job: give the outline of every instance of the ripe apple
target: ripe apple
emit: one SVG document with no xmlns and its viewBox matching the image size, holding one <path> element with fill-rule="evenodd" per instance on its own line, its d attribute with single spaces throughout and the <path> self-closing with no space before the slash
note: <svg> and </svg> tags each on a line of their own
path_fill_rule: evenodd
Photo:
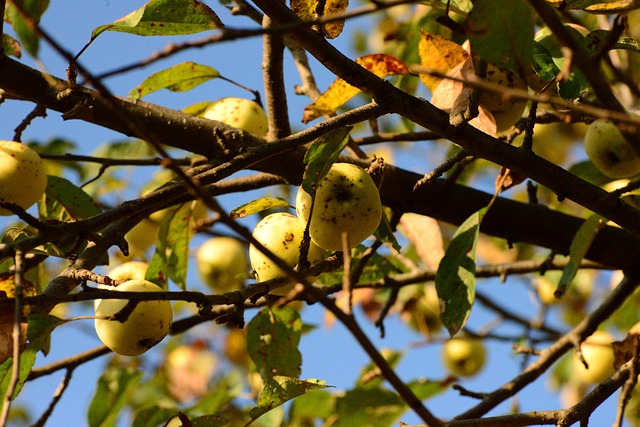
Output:
<svg viewBox="0 0 640 427">
<path fill-rule="evenodd" d="M 487 91 L 483 91 L 479 99 L 478 104 L 482 106 L 492 114 L 495 120 L 497 132 L 505 131 L 515 124 L 522 117 L 527 105 L 527 100 L 512 98 L 506 98 L 500 93 Z M 496 67 L 488 63 L 486 76 L 486 80 L 490 83 L 502 86 L 509 89 L 513 89 L 528 90 L 527 82 L 517 73 L 513 71 Z"/>
<path fill-rule="evenodd" d="M 604 119 L 598 119 L 591 124 L 585 136 L 584 145 L 587 156 L 600 171 L 607 176 L 613 178 L 623 178 L 632 176 L 640 172 L 640 156 L 627 140 L 614 122 Z"/>
<path fill-rule="evenodd" d="M 305 226 L 310 221 L 309 231 L 312 241 L 321 248 L 333 251 L 343 251 L 342 238 L 342 232 L 348 233 L 349 247 L 355 247 L 374 232 L 379 225 L 382 217 L 382 206 L 380 197 L 377 187 L 368 173 L 358 166 L 346 163 L 335 163 L 327 174 L 317 186 L 311 221 L 309 218 L 312 201 L 311 196 L 300 186 L 296 198 L 296 213 Z"/>
<path fill-rule="evenodd" d="M 444 345 L 442 351 L 442 359 L 445 366 L 450 372 L 456 375 L 467 377 L 475 375 L 483 368 L 486 357 L 486 352 L 483 342 L 479 339 L 465 336 L 450 338 Z"/>
<path fill-rule="evenodd" d="M 260 137 L 265 136 L 268 130 L 268 119 L 262 107 L 257 103 L 248 99 L 233 97 L 226 97 L 214 102 L 202 113 L 202 117 L 221 122 L 233 127 L 241 129 Z"/>
<path fill-rule="evenodd" d="M 615 359 L 612 344 L 614 337 L 609 333 L 605 331 L 596 331 L 580 345 L 582 355 L 589 366 L 588 370 L 576 355 L 573 359 L 573 369 L 576 376 L 585 384 L 596 384 L 600 383 L 611 376 L 614 372 L 614 361 Z"/>
<path fill-rule="evenodd" d="M 232 237 L 214 237 L 204 242 L 199 248 L 196 253 L 197 268 L 203 281 L 213 290 L 220 293 L 241 289 L 248 272 L 249 268 L 245 246 L 241 241 Z"/>
<path fill-rule="evenodd" d="M 17 204 L 24 209 L 30 208 L 44 193 L 47 185 L 47 177 L 43 161 L 35 151 L 21 143 L 12 141 L 0 140 L 0 199 Z M 0 216 L 14 215 L 10 210 L 0 209 Z"/>
<path fill-rule="evenodd" d="M 297 217 L 288 213 L 281 212 L 271 214 L 262 219 L 256 226 L 253 232 L 253 237 L 282 260 L 292 267 L 298 264 L 300 253 L 300 246 L 304 232 L 304 225 Z M 285 272 L 274 264 L 269 258 L 254 246 L 250 244 L 249 255 L 251 265 L 259 282 L 285 276 Z M 323 250 L 311 241 L 308 253 L 308 260 L 312 263 L 323 259 Z M 274 289 L 270 293 L 276 295 L 287 295 L 296 284 L 292 284 Z"/>
<path fill-rule="evenodd" d="M 202 342 L 197 342 L 192 345 L 180 345 L 169 352 L 164 369 L 167 375 L 169 392 L 181 402 L 197 397 L 202 397 L 207 391 L 209 382 L 218 365 L 218 361 L 216 355 Z"/>
<path fill-rule="evenodd" d="M 161 300 L 153 301 L 142 301 L 138 303 L 125 321 L 121 322 L 108 319 L 122 310 L 128 303 L 128 299 L 104 299 L 98 305 L 95 311 L 96 316 L 94 324 L 97 334 L 101 341 L 113 351 L 119 354 L 129 356 L 136 356 L 142 354 L 160 342 L 167 334 L 171 325 L 173 316 L 170 302 Z M 130 280 L 114 288 L 115 291 L 146 292 L 158 292 L 163 290 L 152 282 L 144 280 Z"/>
<path fill-rule="evenodd" d="M 119 265 L 110 270 L 107 274 L 108 277 L 114 280 L 144 280 L 146 272 L 148 265 L 146 262 L 138 261 L 130 261 Z"/>
</svg>

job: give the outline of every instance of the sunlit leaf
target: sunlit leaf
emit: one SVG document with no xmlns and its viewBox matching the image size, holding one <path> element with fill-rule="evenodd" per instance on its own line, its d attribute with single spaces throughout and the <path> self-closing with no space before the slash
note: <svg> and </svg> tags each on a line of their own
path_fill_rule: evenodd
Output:
<svg viewBox="0 0 640 427">
<path fill-rule="evenodd" d="M 597 214 L 593 214 L 581 225 L 573 239 L 570 246 L 570 254 L 569 252 L 570 261 L 563 270 L 556 292 L 556 298 L 561 298 L 567 291 L 571 283 L 580 269 L 580 265 L 597 234 L 606 224 L 606 219 Z"/>
<path fill-rule="evenodd" d="M 465 325 L 471 311 L 475 298 L 476 246 L 479 233 L 480 224 L 487 208 L 483 208 L 470 216 L 458 229 L 447 247 L 436 274 L 435 280 L 437 292 L 441 305 L 441 321 L 452 337 Z"/>
<path fill-rule="evenodd" d="M 42 16 L 47 9 L 49 4 L 49 0 L 15 0 L 8 2 L 4 16 L 5 20 L 11 25 L 21 42 L 27 52 L 34 57 L 38 57 L 39 43 L 40 38 L 34 31 L 28 21 L 13 4 L 14 2 L 22 7 L 30 19 L 37 23 L 39 23 Z M 5 44 L 5 40 L 3 36 L 3 45 Z"/>
<path fill-rule="evenodd" d="M 358 94 L 360 90 L 338 77 L 329 87 L 314 103 L 306 107 L 303 117 L 303 122 L 307 123 L 323 115 L 332 114 L 354 96 Z M 402 61 L 392 56 L 384 54 L 373 54 L 357 58 L 355 62 L 374 74 L 380 77 L 386 77 L 392 75 L 410 74 L 407 65 Z"/>
<path fill-rule="evenodd" d="M 395 392 L 381 388 L 369 389 L 357 388 L 352 390 L 347 391 L 344 395 L 337 399 L 336 406 L 336 422 L 332 424 L 332 427 L 346 427 L 357 426 L 380 427 L 390 427 L 397 424 L 398 419 L 407 408 L 406 404 Z"/>
<path fill-rule="evenodd" d="M 476 0 L 465 24 L 466 33 L 471 43 L 472 52 L 495 66 L 512 70 L 528 70 L 531 63 L 534 35 L 535 15 L 527 2 L 523 0 L 511 0 L 507 2 L 500 0 Z"/>
<path fill-rule="evenodd" d="M 562 7 L 567 10 L 584 10 L 592 13 L 605 14 L 611 14 L 624 12 L 632 10 L 640 6 L 640 1 L 636 0 L 557 0 L 547 0 L 556 7 Z"/>
<path fill-rule="evenodd" d="M 296 397 L 311 391 L 322 389 L 327 387 L 325 381 L 315 379 L 301 380 L 295 377 L 291 377 L 279 375 L 275 375 L 264 383 L 264 387 L 257 401 L 257 407 L 251 409 L 250 414 L 252 419 L 256 419 L 265 413 L 275 408 Z"/>
<path fill-rule="evenodd" d="M 264 197 L 248 202 L 230 211 L 230 216 L 235 219 L 242 218 L 273 208 L 280 207 L 290 207 L 289 202 L 283 198 L 275 197 Z"/>
<path fill-rule="evenodd" d="M 194 233 L 192 225 L 195 203 L 189 202 L 176 207 L 169 209 L 165 215 L 159 228 L 156 243 L 156 248 L 148 267 L 145 278 L 157 284 L 164 289 L 167 289 L 169 279 L 182 289 L 186 289 L 186 281 L 189 252 L 189 243 Z"/>
<path fill-rule="evenodd" d="M 38 208 L 41 216 L 50 220 L 55 220 L 67 222 L 90 218 L 101 213 L 101 210 L 91 197 L 81 189 L 69 181 L 63 178 L 49 175 L 44 198 L 38 201 Z"/>
<path fill-rule="evenodd" d="M 443 74 L 447 74 L 450 70 L 467 59 L 470 54 L 461 46 L 436 34 L 434 34 L 421 30 L 420 33 L 420 38 L 418 51 L 421 65 Z M 420 74 L 420 78 L 427 88 L 433 92 L 438 85 L 442 80 L 442 78 L 426 74 Z"/>
<path fill-rule="evenodd" d="M 110 24 L 99 26 L 92 31 L 92 40 L 105 31 L 112 31 L 128 33 L 143 36 L 163 36 L 192 34 L 224 27 L 222 23 L 214 11 L 202 2 L 194 0 L 151 0 L 147 4 Z"/>
<path fill-rule="evenodd" d="M 296 420 L 302 425 L 313 425 L 312 422 L 318 419 L 325 420 L 333 414 L 336 397 L 334 394 L 321 390 L 316 391 L 302 395 L 297 398 L 292 402 L 290 410 L 290 416 L 292 420 Z M 304 424 L 307 420 L 309 424 Z"/>
<path fill-rule="evenodd" d="M 320 2 L 319 0 L 290 0 L 290 6 L 292 11 L 303 21 L 312 21 L 318 18 L 326 18 L 343 13 L 348 9 L 348 0 L 328 0 Z M 320 26 L 321 33 L 326 37 L 330 39 L 337 37 L 342 31 L 344 27 L 344 19 L 340 19 L 325 23 Z"/>
<path fill-rule="evenodd" d="M 135 88 L 130 91 L 128 95 L 130 98 L 139 99 L 149 94 L 162 89 L 166 89 L 176 92 L 184 92 L 192 89 L 203 83 L 220 76 L 218 72 L 215 68 L 191 62 L 185 62 L 158 72 L 151 75 Z"/>
<path fill-rule="evenodd" d="M 113 366 L 109 366 L 98 379 L 97 388 L 91 401 L 88 411 L 88 423 L 90 427 L 112 427 L 116 425 L 117 417 L 127 401 L 127 391 L 135 387 L 139 382 L 143 376 L 143 372 L 131 367 Z"/>
<path fill-rule="evenodd" d="M 325 177 L 340 154 L 346 146 L 348 142 L 348 136 L 352 128 L 350 127 L 335 128 L 313 141 L 310 145 L 305 154 L 304 161 L 306 165 L 303 177 L 302 188 L 309 194 L 313 196 L 318 183 Z"/>
<path fill-rule="evenodd" d="M 382 219 L 378 227 L 373 234 L 376 239 L 384 243 L 389 245 L 395 249 L 395 250 L 400 251 L 401 248 L 395 236 L 394 231 L 391 226 L 388 218 L 386 213 L 383 209 Z"/>
<path fill-rule="evenodd" d="M 444 254 L 442 231 L 436 219 L 426 216 L 408 212 L 403 214 L 400 220 L 399 230 L 414 246 L 418 255 L 428 268 L 436 271 Z"/>
<path fill-rule="evenodd" d="M 281 375 L 289 377 L 299 377 L 301 370 L 301 355 L 298 348 L 302 327 L 302 323 L 298 312 L 288 307 L 279 308 L 273 307 L 263 309 L 250 321 L 247 327 L 247 344 L 249 354 L 262 378 L 266 381 L 276 375 Z"/>
</svg>

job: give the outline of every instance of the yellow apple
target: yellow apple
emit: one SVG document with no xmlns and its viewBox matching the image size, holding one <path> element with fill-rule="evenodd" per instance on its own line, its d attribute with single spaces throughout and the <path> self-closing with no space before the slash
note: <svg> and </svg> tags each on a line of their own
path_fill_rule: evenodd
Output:
<svg viewBox="0 0 640 427">
<path fill-rule="evenodd" d="M 527 100 L 512 98 L 505 98 L 502 93 L 483 91 L 479 99 L 478 104 L 482 106 L 492 114 L 495 120 L 497 132 L 505 131 L 515 124 L 522 117 L 527 105 Z M 513 71 L 499 68 L 489 64 L 487 68 L 486 80 L 490 83 L 502 86 L 508 89 L 513 89 L 528 90 L 527 82 L 518 74 Z"/>
<path fill-rule="evenodd" d="M 573 369 L 575 374 L 582 383 L 589 384 L 598 384 L 610 377 L 614 372 L 614 361 L 615 359 L 612 344 L 614 337 L 609 333 L 605 331 L 596 331 L 582 343 L 580 347 L 583 356 L 589 367 L 587 369 L 577 355 L 573 357 Z"/>
<path fill-rule="evenodd" d="M 170 328 L 173 316 L 170 302 L 161 300 L 139 302 L 124 322 L 108 319 L 123 309 L 128 303 L 128 299 L 104 299 L 98 305 L 95 311 L 96 316 L 94 324 L 98 336 L 103 343 L 113 351 L 119 354 L 129 356 L 136 356 L 142 354 L 160 342 L 166 335 Z M 149 281 L 141 280 L 130 280 L 114 288 L 115 291 L 128 292 L 159 292 L 163 289 Z"/>
<path fill-rule="evenodd" d="M 203 113 L 201 117 L 221 122 L 233 127 L 241 129 L 260 137 L 265 136 L 268 130 L 268 119 L 262 107 L 254 101 L 242 98 L 232 97 L 226 97 L 212 103 Z"/>
<path fill-rule="evenodd" d="M 304 232 L 304 225 L 297 217 L 288 213 L 281 212 L 268 215 L 257 224 L 253 232 L 253 237 L 279 258 L 293 268 L 298 263 L 300 255 L 300 246 Z M 277 266 L 264 254 L 254 246 L 250 244 L 249 255 L 251 265 L 259 282 L 285 276 L 285 272 Z M 323 259 L 323 250 L 311 241 L 308 253 L 308 259 L 311 263 Z M 274 289 L 270 293 L 276 295 L 285 295 L 293 289 L 295 282 L 288 285 Z"/>
<path fill-rule="evenodd" d="M 613 178 L 623 178 L 632 176 L 640 172 L 640 156 L 627 140 L 614 122 L 604 119 L 598 119 L 591 124 L 585 136 L 584 145 L 586 154 L 597 169 L 607 176 Z"/>
<path fill-rule="evenodd" d="M 12 141 L 0 140 L 0 199 L 16 204 L 24 209 L 30 208 L 44 193 L 47 185 L 47 177 L 43 161 L 35 151 L 21 143 Z M 5 216 L 14 215 L 10 210 L 0 209 L 0 215 Z"/>
<path fill-rule="evenodd" d="M 475 375 L 484 367 L 486 356 L 485 348 L 483 342 L 479 339 L 463 336 L 449 339 L 444 345 L 442 351 L 442 359 L 445 366 L 450 372 L 456 375 L 467 377 Z"/>
<path fill-rule="evenodd" d="M 424 285 L 423 292 L 412 298 L 406 303 L 401 313 L 402 320 L 413 329 L 424 335 L 428 336 L 437 332 L 441 329 L 442 325 L 440 318 L 440 312 L 439 301 L 436 289 L 433 284 Z"/>
<path fill-rule="evenodd" d="M 315 244 L 324 249 L 332 251 L 343 251 L 342 233 L 347 232 L 350 249 L 359 244 L 376 230 L 380 223 L 382 216 L 382 206 L 380 197 L 377 187 L 368 172 L 356 165 L 345 163 L 335 163 L 327 174 L 317 186 L 311 220 L 310 215 L 312 197 L 300 186 L 296 198 L 296 209 L 298 216 L 305 226 L 310 221 L 309 232 L 311 238 Z"/>
<path fill-rule="evenodd" d="M 232 237 L 214 237 L 204 242 L 199 248 L 196 253 L 196 261 L 198 270 L 202 279 L 210 288 L 219 293 L 222 293 L 241 289 L 248 274 L 249 268 L 245 246 L 241 241 Z"/>
<path fill-rule="evenodd" d="M 107 274 L 108 277 L 114 280 L 134 280 L 132 279 L 142 280 L 144 279 L 148 265 L 146 262 L 138 261 L 130 261 L 119 265 L 110 270 Z"/>
</svg>

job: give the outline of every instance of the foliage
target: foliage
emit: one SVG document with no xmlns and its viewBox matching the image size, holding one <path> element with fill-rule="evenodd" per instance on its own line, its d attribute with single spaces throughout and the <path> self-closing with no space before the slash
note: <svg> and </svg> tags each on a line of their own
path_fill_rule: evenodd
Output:
<svg viewBox="0 0 640 427">
<path fill-rule="evenodd" d="M 62 401 L 72 399 L 88 426 L 157 425 L 300 427 L 391 426 L 401 422 L 438 426 L 456 425 L 456 420 L 501 425 L 622 423 L 625 404 L 627 421 L 640 426 L 640 396 L 629 377 L 637 372 L 638 277 L 640 262 L 638 174 L 615 180 L 600 172 L 584 153 L 584 130 L 597 118 L 613 119 L 636 154 L 640 152 L 637 111 L 640 101 L 640 1 L 475 0 L 368 1 L 152 0 L 139 7 L 125 5 L 121 17 L 106 24 L 98 9 L 89 18 L 66 11 L 68 21 L 53 20 L 62 6 L 45 1 L 8 0 L 5 4 L 0 63 L 1 139 L 27 142 L 44 159 L 49 185 L 36 207 L 25 210 L 0 199 L 3 208 L 15 213 L 2 221 L 0 308 L 0 425 L 38 416 L 35 425 L 54 424 Z M 385 212 L 376 233 L 347 253 L 335 252 L 310 267 L 291 293 L 279 299 L 247 272 L 243 289 L 216 295 L 196 277 L 192 254 L 210 235 L 233 235 L 249 248 L 252 226 L 272 211 L 291 211 L 297 186 L 310 194 L 336 161 L 367 167 L 379 189 Z M 96 335 L 85 327 L 95 299 L 110 298 L 108 268 L 131 260 L 144 261 L 143 275 L 169 292 L 125 295 L 130 309 L 143 299 L 171 299 L 175 315 L 169 337 L 142 357 L 115 356 L 104 346 L 89 348 Z M 218 99 L 241 93 L 265 107 L 270 130 L 265 138 L 201 117 L 213 92 Z M 595 391 L 571 372 L 578 345 L 600 328 L 614 334 L 615 373 Z M 487 364 L 476 378 L 459 378 L 444 369 L 439 352 L 444 342 L 457 335 L 474 336 L 487 348 Z M 28 390 L 57 370 L 66 373 L 57 391 L 49 397 Z M 96 368 L 95 378 L 83 374 L 85 396 L 70 396 L 75 369 Z M 59 44 L 72 22 L 84 33 L 85 47 Z M 245 67 L 245 55 L 259 58 L 263 67 Z M 145 60 L 133 49 L 143 39 Z M 288 279 L 301 279 L 298 269 L 288 269 Z M 134 227 L 147 243 L 132 241 Z M 547 391 L 529 385 L 546 380 Z M 59 59 L 69 66 L 60 78 Z M 252 49 L 234 52 L 235 42 Z M 106 58 L 111 69 L 97 71 Z M 84 337 L 66 343 L 67 334 Z M 66 354 L 52 361 L 61 346 Z"/>
</svg>

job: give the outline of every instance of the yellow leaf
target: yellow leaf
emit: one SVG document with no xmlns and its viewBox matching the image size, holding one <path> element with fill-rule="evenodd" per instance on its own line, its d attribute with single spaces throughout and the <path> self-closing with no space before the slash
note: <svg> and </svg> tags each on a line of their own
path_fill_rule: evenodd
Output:
<svg viewBox="0 0 640 427">
<path fill-rule="evenodd" d="M 448 74 L 450 70 L 466 60 L 470 54 L 461 46 L 440 36 L 421 30 L 418 53 L 420 57 L 421 65 L 443 74 Z M 420 78 L 427 88 L 433 92 L 438 85 L 443 80 L 441 78 L 426 74 L 420 74 Z"/>
<path fill-rule="evenodd" d="M 338 78 L 329 87 L 314 103 L 306 107 L 303 117 L 303 123 L 307 123 L 323 115 L 332 114 L 341 106 L 358 93 L 359 89 Z M 402 61 L 392 56 L 384 54 L 373 54 L 358 58 L 354 61 L 374 74 L 382 78 L 392 75 L 409 74 L 408 66 Z"/>
<path fill-rule="evenodd" d="M 344 13 L 348 7 L 348 0 L 327 0 L 323 11 L 322 12 L 322 17 L 329 17 Z M 339 19 L 341 20 L 332 21 L 322 25 L 322 33 L 326 38 L 332 39 L 338 36 L 342 31 L 344 27 L 344 19 Z"/>
<path fill-rule="evenodd" d="M 290 5 L 291 10 L 303 21 L 313 21 L 316 17 L 316 11 L 318 0 L 291 0 Z"/>
</svg>

